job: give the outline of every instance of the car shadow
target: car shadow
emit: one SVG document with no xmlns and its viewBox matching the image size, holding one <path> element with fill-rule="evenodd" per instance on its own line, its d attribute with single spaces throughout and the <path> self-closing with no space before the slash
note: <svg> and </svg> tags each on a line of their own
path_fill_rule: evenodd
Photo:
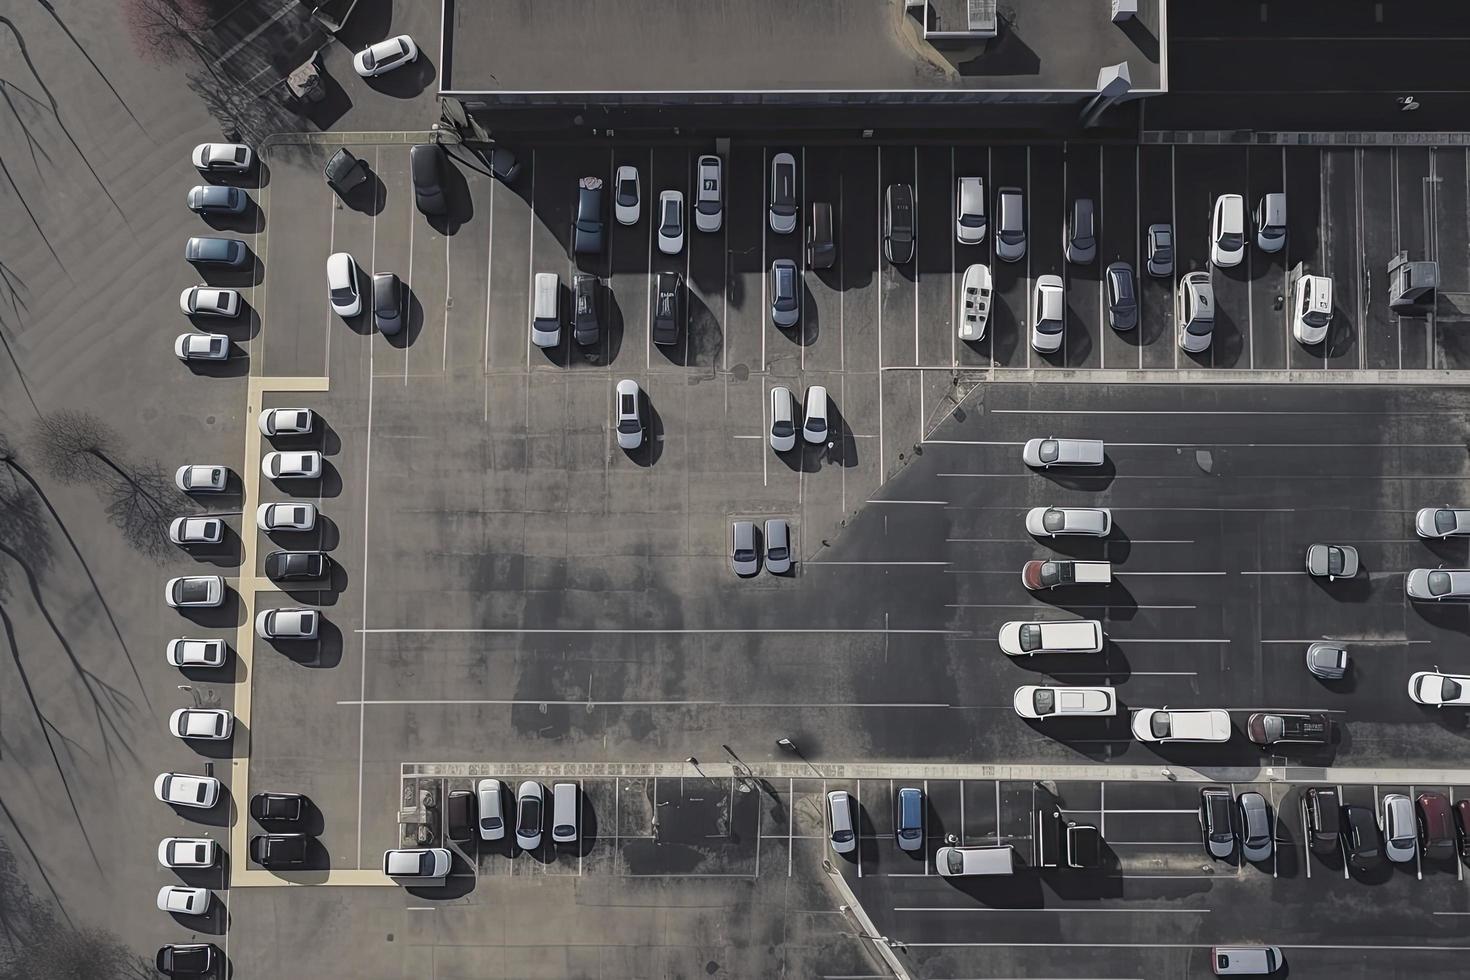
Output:
<svg viewBox="0 0 1470 980">
<path fill-rule="evenodd" d="M 641 412 L 645 427 L 645 437 L 642 445 L 635 450 L 623 451 L 636 465 L 645 468 L 651 468 L 657 463 L 662 454 L 665 429 L 662 416 L 646 389 L 643 393 Z"/>
<path fill-rule="evenodd" d="M 473 203 L 469 187 L 465 177 L 450 155 L 445 153 L 446 158 L 443 169 L 445 184 L 443 190 L 446 203 L 446 214 L 431 216 L 427 218 L 429 225 L 447 237 L 452 236 L 465 224 L 472 219 L 474 212 Z"/>
<path fill-rule="evenodd" d="M 250 370 L 250 361 L 244 350 L 232 341 L 229 345 L 229 358 L 223 361 L 192 360 L 181 362 L 191 373 L 202 377 L 235 378 L 246 376 Z"/>
<path fill-rule="evenodd" d="M 415 61 L 393 69 L 377 76 L 362 79 L 363 83 L 380 94 L 393 98 L 404 100 L 413 99 L 424 93 L 437 77 L 437 71 L 421 47 Z"/>
<path fill-rule="evenodd" d="M 1033 472 L 1061 488 L 1080 491 L 1100 492 L 1109 489 L 1116 476 L 1116 465 L 1110 456 L 1105 456 L 1101 466 L 1091 467 L 1050 467 L 1046 468 L 1030 467 Z"/>
</svg>

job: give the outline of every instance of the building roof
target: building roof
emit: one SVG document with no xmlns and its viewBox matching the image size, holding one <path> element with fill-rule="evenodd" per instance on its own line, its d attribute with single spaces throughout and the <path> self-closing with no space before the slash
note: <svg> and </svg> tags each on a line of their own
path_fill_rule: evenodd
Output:
<svg viewBox="0 0 1470 980">
<path fill-rule="evenodd" d="M 911 10 L 900 0 L 444 0 L 441 92 L 463 94 L 732 93 L 951 92 L 1092 92 L 1100 69 L 1127 60 L 1135 93 L 1162 89 L 1163 16 L 1159 0 L 1139 0 L 1139 17 L 1127 27 L 1112 23 L 1105 0 L 1030 0 L 998 4 L 998 37 L 968 34 L 971 0 L 926 0 Z M 993 4 L 975 3 L 978 24 Z"/>
</svg>

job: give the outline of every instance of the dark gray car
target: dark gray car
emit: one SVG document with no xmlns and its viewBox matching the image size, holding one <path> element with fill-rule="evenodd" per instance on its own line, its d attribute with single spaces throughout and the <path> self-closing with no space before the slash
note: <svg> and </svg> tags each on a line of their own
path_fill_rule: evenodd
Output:
<svg viewBox="0 0 1470 980">
<path fill-rule="evenodd" d="M 597 310 L 597 296 L 599 281 L 596 276 L 588 274 L 577 274 L 573 281 L 573 338 L 577 344 L 584 346 L 593 346 L 600 340 L 600 323 Z"/>
<path fill-rule="evenodd" d="M 597 254 L 602 252 L 604 247 L 604 224 L 602 216 L 602 190 L 601 181 L 595 178 L 583 178 L 579 185 L 573 227 L 573 251 L 578 254 Z M 596 186 L 588 186 L 595 181 Z"/>
<path fill-rule="evenodd" d="M 395 273 L 375 273 L 372 278 L 372 292 L 374 321 L 380 333 L 386 336 L 396 335 L 403 328 L 403 291 L 401 282 Z"/>
<path fill-rule="evenodd" d="M 1067 261 L 1074 264 L 1088 264 L 1095 260 L 1097 251 L 1094 201 L 1089 198 L 1078 198 L 1073 201 L 1069 218 L 1064 248 Z"/>
<path fill-rule="evenodd" d="M 1137 300 L 1134 271 L 1130 263 L 1120 261 L 1110 264 L 1106 271 L 1109 323 L 1112 328 L 1119 331 L 1132 330 L 1137 324 Z"/>
<path fill-rule="evenodd" d="M 1264 797 L 1259 792 L 1249 791 L 1240 794 L 1238 798 L 1242 852 L 1247 861 L 1258 862 L 1270 858 L 1273 850 L 1273 835 L 1270 809 Z"/>
<path fill-rule="evenodd" d="M 445 182 L 444 174 L 445 168 L 444 151 L 438 144 L 428 143 L 412 146 L 410 153 L 410 169 L 416 204 L 420 212 L 428 216 L 444 215 L 447 211 L 447 201 L 444 188 Z"/>
<path fill-rule="evenodd" d="M 188 193 L 187 202 L 189 209 L 202 214 L 238 214 L 244 212 L 248 204 L 249 198 L 245 191 L 238 187 L 218 185 L 195 185 Z"/>
<path fill-rule="evenodd" d="M 344 147 L 337 150 L 324 167 L 324 176 L 328 184 L 341 196 L 346 196 L 368 180 L 368 170 L 365 162 L 357 158 Z"/>
<path fill-rule="evenodd" d="M 242 240 L 228 238 L 200 236 L 188 238 L 184 254 L 186 261 L 199 265 L 212 265 L 233 268 L 237 268 L 245 265 L 248 249 Z"/>
<path fill-rule="evenodd" d="M 275 581 L 319 580 L 331 576 L 332 559 L 321 551 L 275 551 L 266 556 L 264 567 L 266 576 Z"/>
<path fill-rule="evenodd" d="M 1338 643 L 1327 641 L 1319 641 L 1311 643 L 1306 652 L 1306 665 L 1310 673 L 1325 680 L 1341 680 L 1345 675 L 1349 665 L 1349 657 L 1346 648 Z"/>
<path fill-rule="evenodd" d="M 1315 577 L 1328 577 L 1330 581 L 1339 578 L 1353 578 L 1359 570 L 1359 558 L 1357 550 L 1351 546 L 1342 546 L 1317 543 L 1310 546 L 1306 554 L 1305 564 L 1306 572 Z"/>
<path fill-rule="evenodd" d="M 1235 835 L 1231 821 L 1232 799 L 1229 790 L 1213 787 L 1202 790 L 1200 796 L 1199 819 L 1205 845 L 1210 856 L 1221 859 L 1229 858 L 1234 851 Z"/>
</svg>

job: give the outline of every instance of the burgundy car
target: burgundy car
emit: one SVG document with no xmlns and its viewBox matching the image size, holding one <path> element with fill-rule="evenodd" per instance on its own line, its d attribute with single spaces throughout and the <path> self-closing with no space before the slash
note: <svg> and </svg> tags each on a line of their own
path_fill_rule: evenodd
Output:
<svg viewBox="0 0 1470 980">
<path fill-rule="evenodd" d="M 1454 804 L 1454 820 L 1460 853 L 1463 858 L 1470 859 L 1470 799 L 1461 799 Z"/>
<path fill-rule="evenodd" d="M 1443 794 L 1432 792 L 1421 792 L 1416 799 L 1416 808 L 1419 842 L 1423 858 L 1430 860 L 1451 860 L 1456 851 L 1456 832 L 1449 802 Z"/>
</svg>

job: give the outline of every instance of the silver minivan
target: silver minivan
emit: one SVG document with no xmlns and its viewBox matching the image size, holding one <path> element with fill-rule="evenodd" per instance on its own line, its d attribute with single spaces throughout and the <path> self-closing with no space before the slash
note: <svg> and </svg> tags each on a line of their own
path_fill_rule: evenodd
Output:
<svg viewBox="0 0 1470 980">
<path fill-rule="evenodd" d="M 703 155 L 698 158 L 696 170 L 696 179 L 694 219 L 696 229 L 705 232 L 717 232 L 721 229 L 723 210 L 722 158 L 715 155 Z"/>
<path fill-rule="evenodd" d="M 997 258 L 1010 262 L 1020 261 L 1026 255 L 1026 230 L 1023 191 L 1016 187 L 1001 187 L 998 192 L 998 224 L 994 250 Z"/>
<path fill-rule="evenodd" d="M 827 803 L 830 845 L 835 853 L 845 854 L 854 851 L 857 846 L 857 837 L 854 825 L 853 810 L 850 794 L 840 789 L 827 793 Z"/>
<path fill-rule="evenodd" d="M 759 569 L 759 561 L 755 538 L 755 522 L 747 520 L 736 520 L 731 523 L 730 555 L 732 569 L 738 575 L 744 577 L 756 574 Z"/>
<path fill-rule="evenodd" d="M 1201 353 L 1209 348 L 1212 340 L 1214 321 L 1213 289 L 1209 272 L 1195 271 L 1182 276 L 1179 287 L 1178 344 L 1182 350 L 1192 353 Z"/>
<path fill-rule="evenodd" d="M 1215 975 L 1271 975 L 1285 965 L 1285 960 L 1279 946 L 1214 946 L 1211 952 L 1211 965 Z"/>
<path fill-rule="evenodd" d="M 557 843 L 575 843 L 578 837 L 577 784 L 568 782 L 553 784 L 552 829 L 552 840 Z"/>
<path fill-rule="evenodd" d="M 534 345 L 544 348 L 556 347 L 560 341 L 560 287 L 558 273 L 536 273 L 533 296 L 533 316 L 531 326 L 531 340 Z"/>
<path fill-rule="evenodd" d="M 1280 251 L 1285 247 L 1287 230 L 1286 223 L 1286 195 L 1282 192 L 1272 192 L 1264 195 L 1258 205 L 1256 214 L 1257 238 L 1257 246 L 1263 251 L 1271 253 Z"/>
</svg>

